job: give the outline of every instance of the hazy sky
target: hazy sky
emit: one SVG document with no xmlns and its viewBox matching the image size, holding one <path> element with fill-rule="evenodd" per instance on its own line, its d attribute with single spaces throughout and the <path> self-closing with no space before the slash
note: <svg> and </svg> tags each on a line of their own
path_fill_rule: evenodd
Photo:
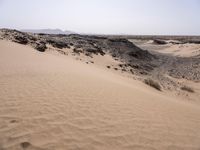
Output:
<svg viewBox="0 0 200 150">
<path fill-rule="evenodd" d="M 59 28 L 63 30 L 71 30 L 76 32 L 87 33 L 114 34 L 165 34 L 200 35 L 200 0 L 0 0 L 0 28 L 32 29 L 51 28 Z"/>
</svg>

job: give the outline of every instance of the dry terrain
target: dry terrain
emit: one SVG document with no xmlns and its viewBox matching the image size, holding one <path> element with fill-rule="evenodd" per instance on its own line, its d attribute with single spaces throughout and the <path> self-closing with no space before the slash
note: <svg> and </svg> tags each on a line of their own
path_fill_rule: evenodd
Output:
<svg viewBox="0 0 200 150">
<path fill-rule="evenodd" d="M 0 150 L 119 150 L 200 150 L 200 144 L 200 78 L 199 69 L 200 63 L 198 50 L 200 46 L 198 44 L 174 43 L 159 44 L 152 40 L 136 39 L 127 40 L 126 38 L 107 37 L 97 36 L 28 34 L 14 30 L 2 29 L 0 32 Z M 181 53 L 181 46 L 185 47 L 188 45 Z M 161 90 L 156 89 L 159 85 Z M 176 52 L 170 48 L 176 49 Z"/>
</svg>

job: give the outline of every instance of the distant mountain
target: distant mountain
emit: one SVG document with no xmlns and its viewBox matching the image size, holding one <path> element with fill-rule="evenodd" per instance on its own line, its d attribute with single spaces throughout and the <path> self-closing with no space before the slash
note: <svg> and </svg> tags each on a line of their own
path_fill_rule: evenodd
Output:
<svg viewBox="0 0 200 150">
<path fill-rule="evenodd" d="M 37 33 L 52 34 L 66 34 L 66 35 L 70 34 L 74 34 L 76 32 L 68 31 L 63 31 L 59 29 L 25 29 L 20 31 L 22 31 L 22 32 Z"/>
</svg>

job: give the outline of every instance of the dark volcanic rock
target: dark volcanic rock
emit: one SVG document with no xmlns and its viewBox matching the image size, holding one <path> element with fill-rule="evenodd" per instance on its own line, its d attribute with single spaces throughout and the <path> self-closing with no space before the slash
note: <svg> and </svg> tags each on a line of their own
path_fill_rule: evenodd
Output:
<svg viewBox="0 0 200 150">
<path fill-rule="evenodd" d="M 194 81 L 199 82 L 200 80 L 200 63 L 199 58 L 193 58 L 195 57 L 187 58 L 181 58 L 177 57 L 175 61 L 173 62 L 173 66 L 169 67 L 168 72 L 170 76 L 177 78 L 183 78 L 185 79 Z"/>
<path fill-rule="evenodd" d="M 26 149 L 31 146 L 31 143 L 27 142 L 24 142 L 20 143 L 20 144 L 23 149 Z"/>
<path fill-rule="evenodd" d="M 167 42 L 163 40 L 156 39 L 153 41 L 155 44 L 162 45 L 169 44 Z"/>
<path fill-rule="evenodd" d="M 132 51 L 128 52 L 128 55 L 138 59 L 140 59 L 150 60 L 156 57 L 154 56 L 147 51 L 143 50 L 138 50 L 140 51 Z"/>
<path fill-rule="evenodd" d="M 62 41 L 54 40 L 47 40 L 47 43 L 51 44 L 53 47 L 61 49 L 64 48 L 69 48 L 68 44 Z"/>
<path fill-rule="evenodd" d="M 112 68 L 116 70 L 126 71 L 131 73 L 135 75 L 144 76 L 150 76 L 159 81 L 163 88 L 167 88 L 167 85 L 173 85 L 173 87 L 177 88 L 177 84 L 172 80 L 165 75 L 169 75 L 179 79 L 185 78 L 184 79 L 200 82 L 200 55 L 190 58 L 182 58 L 160 54 L 154 53 L 153 54 L 138 47 L 128 40 L 123 38 L 117 38 L 113 36 L 98 36 L 80 35 L 76 34 L 72 35 L 62 35 L 40 34 L 33 34 L 20 32 L 16 30 L 0 29 L 0 38 L 9 40 L 17 42 L 21 44 L 28 44 L 33 47 L 40 52 L 44 52 L 47 48 L 47 44 L 52 45 L 56 49 L 52 49 L 62 54 L 67 55 L 68 53 L 64 48 L 69 48 L 73 49 L 73 55 L 79 55 L 80 53 L 92 58 L 94 54 L 95 55 L 103 55 L 108 54 L 121 63 L 116 69 L 115 66 L 105 66 L 108 68 Z M 177 43 L 172 44 L 194 43 L 199 44 L 200 39 L 187 39 L 183 40 L 179 39 Z M 154 40 L 154 44 L 163 45 L 168 43 L 164 40 L 169 40 L 163 38 L 163 40 L 159 38 L 151 38 Z M 90 63 L 95 63 L 90 61 L 89 61 Z"/>
<path fill-rule="evenodd" d="M 28 42 L 28 41 L 27 37 L 19 35 L 17 35 L 13 38 L 15 38 L 14 41 L 21 44 L 27 44 Z"/>
<path fill-rule="evenodd" d="M 73 52 L 78 54 L 82 53 L 82 50 L 74 48 L 73 51 Z"/>
<path fill-rule="evenodd" d="M 45 43 L 41 42 L 40 43 L 36 43 L 35 49 L 41 52 L 44 52 L 47 48 Z"/>
<path fill-rule="evenodd" d="M 89 57 L 92 57 L 92 55 L 105 55 L 106 53 L 111 55 L 116 60 L 121 61 L 125 64 L 129 64 L 131 68 L 140 70 L 141 69 L 150 70 L 154 70 L 151 68 L 153 68 L 151 64 L 155 57 L 155 56 L 148 52 L 141 49 L 128 40 L 123 38 L 115 38 L 111 37 L 80 35 L 76 34 L 72 35 L 62 35 L 40 34 L 33 34 L 20 32 L 15 30 L 10 30 L 6 29 L 1 31 L 3 31 L 3 36 L 10 40 L 14 40 L 22 44 L 29 44 L 36 49 L 41 52 L 44 52 L 47 48 L 46 44 L 50 44 L 57 49 L 54 49 L 60 53 L 65 54 L 67 53 L 61 49 L 65 48 L 69 48 L 72 47 L 73 49 L 74 54 L 79 54 L 81 53 Z M 139 68 L 133 67 L 136 65 L 141 67 L 137 67 Z M 150 65 L 148 66 L 148 68 L 146 64 Z"/>
<path fill-rule="evenodd" d="M 86 52 L 98 55 L 98 54 L 102 55 L 106 55 L 105 54 L 101 49 L 95 48 L 89 48 L 85 49 Z"/>
<path fill-rule="evenodd" d="M 136 46 L 131 42 L 126 39 L 108 39 L 107 41 L 107 45 L 110 53 L 111 53 L 112 56 L 118 57 L 123 59 L 132 60 L 133 58 L 136 59 L 140 60 L 143 59 L 143 61 L 146 60 L 151 60 L 155 57 L 147 51 L 145 51 Z"/>
<path fill-rule="evenodd" d="M 188 43 L 195 44 L 200 44 L 200 40 L 192 40 L 188 41 Z"/>
</svg>

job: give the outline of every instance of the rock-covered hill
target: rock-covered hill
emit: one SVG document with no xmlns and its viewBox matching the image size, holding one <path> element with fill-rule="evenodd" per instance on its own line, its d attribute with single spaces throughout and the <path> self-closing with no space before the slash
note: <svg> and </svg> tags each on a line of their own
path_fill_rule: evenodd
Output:
<svg viewBox="0 0 200 150">
<path fill-rule="evenodd" d="M 137 76 L 142 77 L 142 79 L 149 77 L 156 80 L 161 84 L 164 89 L 169 89 L 169 85 L 173 85 L 175 89 L 179 86 L 179 82 L 177 82 L 165 76 L 168 75 L 174 78 L 181 79 L 185 79 L 198 82 L 200 81 L 200 62 L 199 57 L 181 58 L 173 56 L 170 56 L 158 53 L 151 54 L 150 52 L 142 49 L 138 47 L 128 40 L 122 37 L 118 38 L 110 36 L 95 36 L 72 34 L 68 35 L 58 34 L 59 35 L 51 34 L 36 34 L 26 33 L 15 30 L 5 29 L 0 29 L 0 39 L 4 39 L 26 45 L 29 45 L 41 52 L 45 52 L 48 48 L 50 46 L 60 53 L 66 55 L 66 49 L 72 50 L 74 55 L 78 55 L 82 54 L 91 59 L 95 55 L 99 55 L 103 56 L 106 54 L 111 56 L 115 59 L 120 61 L 119 68 L 121 69 L 115 69 L 128 72 Z"/>
<path fill-rule="evenodd" d="M 105 37 L 95 36 L 80 35 L 76 34 L 66 35 L 58 34 L 60 35 L 48 34 L 34 34 L 21 32 L 16 30 L 2 29 L 1 30 L 1 38 L 13 41 L 21 44 L 30 45 L 36 49 L 37 50 L 43 52 L 47 49 L 47 45 L 50 45 L 58 49 L 62 54 L 62 49 L 66 48 L 70 48 L 73 49 L 74 53 L 78 54 L 82 53 L 89 57 L 93 55 L 101 55 L 110 54 L 111 56 L 120 60 L 127 65 L 134 68 L 139 69 L 145 69 L 145 67 L 147 71 L 151 70 L 154 65 L 149 63 L 157 57 L 153 55 L 147 51 L 143 50 L 136 46 L 131 42 L 126 39 L 120 38 Z"/>
</svg>

